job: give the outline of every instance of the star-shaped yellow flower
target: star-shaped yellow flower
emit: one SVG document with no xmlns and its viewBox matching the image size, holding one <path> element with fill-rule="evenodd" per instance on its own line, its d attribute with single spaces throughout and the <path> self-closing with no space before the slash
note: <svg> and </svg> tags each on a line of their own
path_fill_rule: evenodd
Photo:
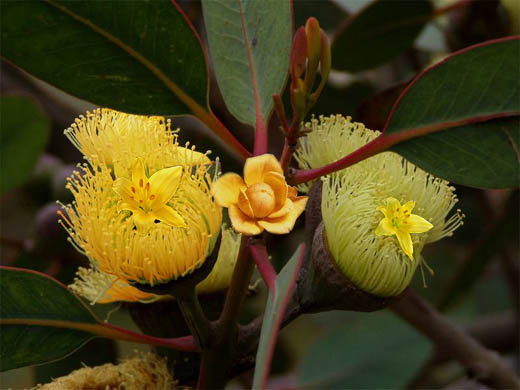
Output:
<svg viewBox="0 0 520 390">
<path fill-rule="evenodd" d="M 179 166 L 162 169 L 156 172 L 149 178 L 147 177 L 144 165 L 141 159 L 137 159 L 132 168 L 132 176 L 131 180 L 124 178 L 118 178 L 114 184 L 114 190 L 121 198 L 118 209 L 131 211 L 134 222 L 138 229 L 146 229 L 157 220 L 174 227 L 186 227 L 184 220 L 174 209 L 167 204 L 169 202 L 179 186 L 183 169 Z"/>
<path fill-rule="evenodd" d="M 400 245 L 403 250 L 413 262 L 413 245 L 410 233 L 423 233 L 433 228 L 433 225 L 423 218 L 417 215 L 411 213 L 415 205 L 415 201 L 409 201 L 402 206 L 398 200 L 392 197 L 386 198 L 386 206 L 380 206 L 376 208 L 383 213 L 384 217 L 380 222 L 375 232 L 379 236 L 383 235 L 386 236 L 396 235 Z"/>
</svg>

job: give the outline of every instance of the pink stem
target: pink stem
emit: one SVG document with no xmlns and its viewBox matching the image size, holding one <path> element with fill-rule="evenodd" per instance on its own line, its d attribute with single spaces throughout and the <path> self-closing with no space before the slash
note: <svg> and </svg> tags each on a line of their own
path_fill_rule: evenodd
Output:
<svg viewBox="0 0 520 390">
<path fill-rule="evenodd" d="M 116 333 L 120 335 L 117 339 L 122 339 L 128 341 L 164 347 L 187 352 L 199 352 L 199 349 L 196 345 L 193 336 L 187 336 L 176 338 L 160 338 L 142 334 L 114 325 L 106 323 L 100 323 L 100 325 L 114 332 L 114 337 Z"/>
<path fill-rule="evenodd" d="M 273 295 L 275 294 L 276 288 L 275 282 L 277 275 L 269 259 L 267 251 L 265 245 L 261 244 L 254 244 L 249 247 L 250 252 L 258 268 L 259 272 L 267 286 Z"/>
</svg>

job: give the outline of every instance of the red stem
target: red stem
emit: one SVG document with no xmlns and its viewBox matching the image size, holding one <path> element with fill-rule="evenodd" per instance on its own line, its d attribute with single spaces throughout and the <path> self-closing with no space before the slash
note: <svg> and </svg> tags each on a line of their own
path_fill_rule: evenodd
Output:
<svg viewBox="0 0 520 390">
<path fill-rule="evenodd" d="M 107 323 L 102 323 L 100 325 L 116 332 L 122 336 L 117 338 L 129 341 L 153 345 L 188 352 L 198 352 L 199 348 L 196 346 L 194 338 L 191 336 L 187 336 L 176 338 L 160 338 L 142 334 Z"/>
<path fill-rule="evenodd" d="M 289 145 L 289 143 L 287 137 L 285 139 L 281 157 L 280 158 L 280 164 L 283 171 L 285 172 L 289 166 L 293 153 Z"/>
<path fill-rule="evenodd" d="M 261 244 L 257 244 L 249 246 L 249 250 L 256 264 L 260 274 L 272 294 L 275 294 L 276 290 L 275 282 L 277 275 L 269 259 L 266 247 L 262 242 Z"/>
<path fill-rule="evenodd" d="M 309 181 L 328 174 L 345 168 L 387 149 L 389 147 L 388 142 L 389 137 L 386 137 L 382 134 L 372 141 L 348 155 L 332 163 L 319 168 L 304 170 L 297 170 L 289 179 L 291 185 L 295 185 L 301 183 Z"/>
</svg>

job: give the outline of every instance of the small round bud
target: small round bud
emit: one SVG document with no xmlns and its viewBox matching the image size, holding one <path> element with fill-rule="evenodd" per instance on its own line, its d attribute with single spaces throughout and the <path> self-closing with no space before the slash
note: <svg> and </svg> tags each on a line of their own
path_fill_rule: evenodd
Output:
<svg viewBox="0 0 520 390">
<path fill-rule="evenodd" d="M 264 183 L 257 183 L 248 188 L 246 192 L 250 203 L 253 210 L 254 216 L 261 218 L 268 216 L 273 210 L 275 206 L 275 196 L 274 192 L 270 186 Z"/>
</svg>

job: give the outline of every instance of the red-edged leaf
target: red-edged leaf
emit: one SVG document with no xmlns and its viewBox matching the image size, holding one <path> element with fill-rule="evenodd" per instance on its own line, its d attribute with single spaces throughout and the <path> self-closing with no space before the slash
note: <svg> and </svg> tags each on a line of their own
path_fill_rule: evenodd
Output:
<svg viewBox="0 0 520 390">
<path fill-rule="evenodd" d="M 274 289 L 270 291 L 265 311 L 263 320 L 259 345 L 256 357 L 256 363 L 253 384 L 253 389 L 265 389 L 279 329 L 287 306 L 295 286 L 298 273 L 302 263 L 305 251 L 305 244 L 302 244 L 293 255 L 281 271 L 276 280 Z"/>
<path fill-rule="evenodd" d="M 391 148 L 427 171 L 456 183 L 472 186 L 494 188 L 514 187 L 518 185 L 519 142 L 520 136 L 518 121 L 509 119 L 501 119 L 520 115 L 520 80 L 518 76 L 520 44 L 519 37 L 511 37 L 473 46 L 458 52 L 421 73 L 404 91 L 395 105 L 384 131 L 388 143 L 400 143 Z"/>
<path fill-rule="evenodd" d="M 518 175 L 520 156 L 520 127 L 517 122 L 520 112 L 520 79 L 517 72 L 520 67 L 520 37 L 516 36 L 491 41 L 473 46 L 453 54 L 441 62 L 425 70 L 405 89 L 395 104 L 381 136 L 351 154 L 324 167 L 297 172 L 291 179 L 292 184 L 304 182 L 347 167 L 375 154 L 391 149 L 427 171 L 450 181 L 470 186 L 493 188 L 506 188 L 518 186 Z"/>
<path fill-rule="evenodd" d="M 233 0 L 203 0 L 202 5 L 210 52 L 218 84 L 228 109 L 238 120 L 251 125 L 264 125 L 273 108 L 272 95 L 281 92 L 287 76 L 291 44 L 292 26 L 291 4 L 289 0 L 271 0 L 255 1 Z"/>
<path fill-rule="evenodd" d="M 137 1 L 116 0 L 102 1 L 78 1 L 30 0 L 3 2 L 0 17 L 2 28 L 0 49 L 1 55 L 24 70 L 72 95 L 99 105 L 125 112 L 146 115 L 195 115 L 209 127 L 227 144 L 244 157 L 249 154 L 211 113 L 208 107 L 208 72 L 205 55 L 198 35 L 179 7 L 173 0 Z"/>
<path fill-rule="evenodd" d="M 195 352 L 195 346 L 191 337 L 176 339 L 163 339 L 143 335 L 105 323 L 96 318 L 89 308 L 61 283 L 44 274 L 34 271 L 9 267 L 0 267 L 0 319 L 0 371 L 36 364 L 40 364 L 60 359 L 75 351 L 94 337 L 105 337 L 155 345 Z"/>
</svg>

